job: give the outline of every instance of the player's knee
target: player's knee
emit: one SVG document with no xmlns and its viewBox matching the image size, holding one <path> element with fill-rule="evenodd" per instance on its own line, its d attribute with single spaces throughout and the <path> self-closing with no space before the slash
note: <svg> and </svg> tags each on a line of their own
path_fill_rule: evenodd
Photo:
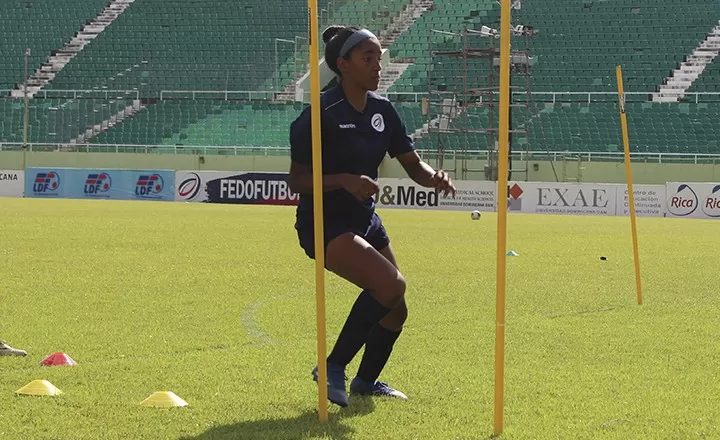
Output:
<svg viewBox="0 0 720 440">
<path fill-rule="evenodd" d="M 397 277 L 393 283 L 392 282 L 392 287 L 393 297 L 397 299 L 398 301 L 403 298 L 406 291 L 406 283 L 405 279 L 401 273 L 397 272 Z"/>
<path fill-rule="evenodd" d="M 399 303 L 404 296 L 406 289 L 406 282 L 403 276 L 398 272 L 396 277 L 384 281 L 382 287 L 377 291 L 381 292 L 387 304 L 394 308 Z"/>
</svg>

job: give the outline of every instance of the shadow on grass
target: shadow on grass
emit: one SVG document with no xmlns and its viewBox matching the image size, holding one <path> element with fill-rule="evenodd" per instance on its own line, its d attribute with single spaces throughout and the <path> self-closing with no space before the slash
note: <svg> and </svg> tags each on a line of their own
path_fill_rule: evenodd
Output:
<svg viewBox="0 0 720 440">
<path fill-rule="evenodd" d="M 317 409 L 307 411 L 296 417 L 281 419 L 271 419 L 247 421 L 215 427 L 199 435 L 180 438 L 184 440 L 237 439 L 258 440 L 279 439 L 286 440 L 316 438 L 325 436 L 334 440 L 349 439 L 356 430 L 346 424 L 346 419 L 369 414 L 373 411 L 374 405 L 371 398 L 360 398 L 352 401 L 350 405 L 337 411 L 331 402 L 327 423 L 320 422 Z"/>
</svg>

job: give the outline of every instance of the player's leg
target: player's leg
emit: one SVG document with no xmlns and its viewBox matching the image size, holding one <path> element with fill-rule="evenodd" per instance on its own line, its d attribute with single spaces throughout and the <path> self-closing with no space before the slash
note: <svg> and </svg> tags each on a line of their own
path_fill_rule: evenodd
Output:
<svg viewBox="0 0 720 440">
<path fill-rule="evenodd" d="M 408 313 L 405 296 L 403 296 L 402 300 L 395 306 L 391 312 L 382 319 L 379 323 L 381 325 L 385 328 L 394 331 L 401 331 L 403 325 L 407 319 Z M 399 269 L 392 247 L 388 241 L 387 245 L 379 249 L 380 254 L 384 256 L 393 266 Z"/>
<path fill-rule="evenodd" d="M 356 234 L 349 232 L 340 235 L 329 242 L 326 251 L 326 265 L 327 269 L 363 289 L 353 305 L 335 344 L 327 359 L 328 365 L 328 396 L 331 401 L 342 406 L 347 406 L 347 395 L 345 391 L 345 368 L 363 346 L 371 329 L 402 301 L 405 290 L 405 279 L 394 265 L 363 238 Z"/>
<path fill-rule="evenodd" d="M 0 356 L 26 356 L 27 352 L 24 350 L 14 348 L 5 343 L 4 341 L 0 340 Z"/>
<path fill-rule="evenodd" d="M 392 263 L 362 237 L 349 233 L 338 237 L 329 244 L 327 252 L 328 257 L 327 266 L 329 270 L 363 289 L 358 297 L 338 338 L 338 342 L 328 358 L 329 361 L 345 367 L 362 347 L 372 327 L 384 318 L 403 302 L 405 290 L 405 279 Z"/>
<path fill-rule="evenodd" d="M 386 383 L 377 380 L 388 361 L 394 346 L 403 329 L 403 325 L 407 318 L 408 314 L 405 295 L 402 300 L 376 325 L 372 328 L 367 337 L 363 356 L 356 376 L 350 384 L 350 390 L 352 394 L 391 396 L 407 399 L 405 394 L 392 388 Z M 398 267 L 396 259 L 385 230 L 378 216 L 374 221 L 375 225 L 366 238 L 394 267 Z"/>
</svg>

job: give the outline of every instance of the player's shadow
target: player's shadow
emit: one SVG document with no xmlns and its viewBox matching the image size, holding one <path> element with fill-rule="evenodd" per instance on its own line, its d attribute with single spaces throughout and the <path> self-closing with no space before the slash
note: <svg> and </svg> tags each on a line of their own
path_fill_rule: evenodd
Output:
<svg viewBox="0 0 720 440">
<path fill-rule="evenodd" d="M 374 410 L 374 405 L 371 398 L 355 398 L 348 407 L 337 410 L 332 410 L 328 416 L 328 421 L 323 423 L 319 419 L 317 409 L 307 411 L 296 417 L 291 418 L 255 420 L 214 427 L 199 435 L 190 437 L 181 437 L 182 440 L 240 439 L 247 440 L 299 440 L 311 438 L 328 437 L 337 440 L 349 439 L 356 430 L 344 423 L 347 419 L 368 414 Z"/>
</svg>

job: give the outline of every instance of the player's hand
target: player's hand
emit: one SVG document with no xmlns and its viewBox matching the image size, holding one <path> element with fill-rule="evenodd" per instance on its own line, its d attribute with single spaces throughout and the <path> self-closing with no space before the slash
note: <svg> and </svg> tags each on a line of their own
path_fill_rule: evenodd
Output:
<svg viewBox="0 0 720 440">
<path fill-rule="evenodd" d="M 442 192 L 446 198 L 450 192 L 454 198 L 456 194 L 456 189 L 452 181 L 447 173 L 442 170 L 438 170 L 431 179 L 431 186 L 435 188 L 436 192 Z"/>
<path fill-rule="evenodd" d="M 367 176 L 363 175 L 350 175 L 346 180 L 344 187 L 346 191 L 350 192 L 354 196 L 360 201 L 365 201 L 380 191 L 379 185 L 374 180 Z"/>
</svg>

